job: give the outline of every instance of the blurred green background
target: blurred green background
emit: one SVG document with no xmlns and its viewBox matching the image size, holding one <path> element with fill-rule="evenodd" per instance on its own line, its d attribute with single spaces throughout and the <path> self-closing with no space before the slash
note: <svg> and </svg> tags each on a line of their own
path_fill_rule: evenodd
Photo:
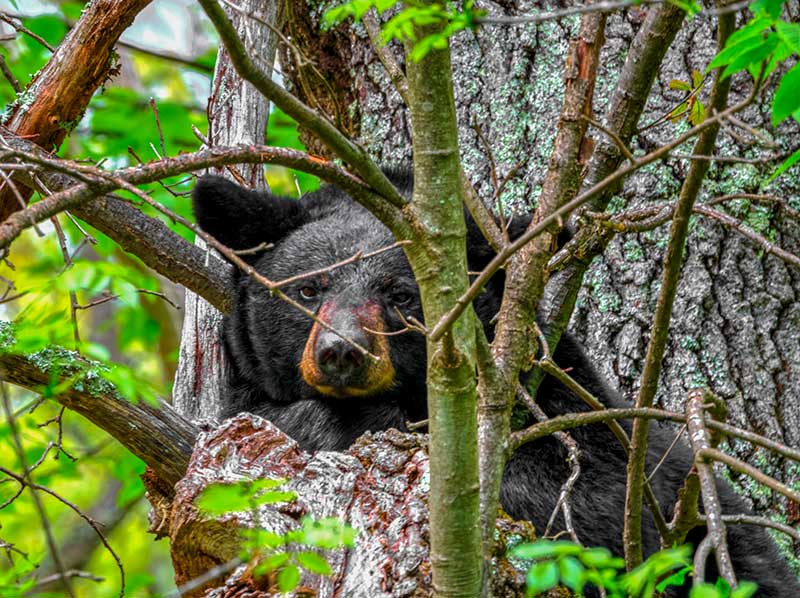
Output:
<svg viewBox="0 0 800 598">
<path fill-rule="evenodd" d="M 0 263 L 0 321 L 16 321 L 16 351 L 32 352 L 51 344 L 80 349 L 83 354 L 119 366 L 111 376 L 133 399 L 157 396 L 169 399 L 177 358 L 184 292 L 121 250 L 101 233 L 61 215 L 58 220 L 75 265 L 67 268 L 54 222 L 39 226 L 42 236 L 30 229 L 12 245 L 10 256 Z M 201 146 L 191 127 L 206 131 L 206 105 L 216 56 L 217 36 L 192 0 L 158 0 L 141 13 L 118 45 L 121 73 L 94 97 L 83 119 L 68 136 L 59 153 L 61 157 L 99 162 L 106 168 L 127 166 L 159 158 L 161 143 L 150 100 L 157 105 L 167 155 L 193 151 Z M 50 488 L 99 520 L 125 567 L 127 597 L 167 596 L 175 590 L 167 544 L 146 533 L 148 505 L 140 478 L 144 465 L 100 430 L 69 411 L 58 422 L 59 404 L 6 384 L 5 389 L 13 407 L 27 466 L 43 461 L 31 474 L 36 483 Z M 0 481 L 0 598 L 22 595 L 63 596 L 63 590 L 32 586 L 31 570 L 39 566 L 38 578 L 54 572 L 41 522 L 27 490 L 15 498 L 19 485 L 7 478 Z M 98 542 L 91 528 L 63 504 L 43 494 L 42 499 L 49 524 L 65 559 L 99 579 L 74 579 L 73 586 L 79 597 L 119 596 L 119 572 L 112 556 Z M 15 18 L 55 48 L 84 9 L 81 2 L 26 0 L 0 0 L 0 12 Z M 33 38 L 0 21 L 0 53 L 22 89 L 50 58 L 50 51 Z M 159 185 L 144 186 L 153 198 L 180 215 L 190 217 L 192 177 L 178 177 Z M 319 186 L 314 177 L 270 166 L 265 171 L 273 191 L 293 196 Z M 271 115 L 266 144 L 301 148 L 293 121 L 277 110 Z M 0 417 L 0 465 L 17 473 L 22 471 L 8 419 Z M 5 107 L 18 97 L 9 80 L 0 76 L 0 100 Z M 190 240 L 193 233 L 146 208 L 142 208 Z M 77 344 L 70 306 L 70 293 L 83 308 L 74 313 L 81 341 Z"/>
</svg>

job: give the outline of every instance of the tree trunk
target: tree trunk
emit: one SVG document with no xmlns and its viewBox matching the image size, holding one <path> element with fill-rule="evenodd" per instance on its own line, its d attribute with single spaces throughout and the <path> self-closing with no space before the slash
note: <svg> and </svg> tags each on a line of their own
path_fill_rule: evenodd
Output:
<svg viewBox="0 0 800 598">
<path fill-rule="evenodd" d="M 800 446 L 800 403 L 791 400 L 800 390 L 800 339 L 794 334 L 799 320 L 800 272 L 719 224 L 694 217 L 685 259 L 656 403 L 681 412 L 688 388 L 706 384 L 729 403 L 731 422 L 757 431 L 793 446 Z M 492 162 L 499 180 L 511 175 L 500 200 L 505 210 L 528 211 L 541 189 L 561 107 L 568 40 L 578 32 L 576 16 L 557 22 L 483 27 L 461 33 L 451 40 L 462 162 L 483 200 L 493 197 Z M 653 232 L 618 236 L 587 273 L 569 329 L 582 340 L 600 372 L 624 397 L 635 398 L 654 307 L 668 226 Z M 409 163 L 411 146 L 407 114 L 362 25 L 346 25 L 314 37 L 308 35 L 297 41 L 309 56 L 328 48 L 337 48 L 336 61 L 318 60 L 322 77 L 346 73 L 357 92 L 337 92 L 338 87 L 325 88 L 323 104 L 353 116 L 348 126 L 371 153 L 384 163 Z M 682 95 L 668 87 L 672 79 L 689 80 L 692 70 L 704 71 L 715 50 L 716 19 L 704 12 L 684 24 L 660 69 L 639 128 L 662 117 L 679 103 Z M 595 120 L 602 120 L 631 43 L 653 5 L 609 15 L 594 101 Z M 686 161 L 671 159 L 648 166 L 628 179 L 613 203 L 636 207 L 675 200 L 688 167 Z M 759 181 L 777 164 L 713 164 L 698 201 L 733 192 L 758 192 Z M 800 245 L 797 226 L 781 212 L 756 207 L 745 220 L 782 246 L 796 253 Z M 758 138 L 727 125 L 720 133 L 716 155 L 755 155 Z M 786 462 L 743 444 L 723 447 L 756 465 L 768 461 L 767 472 L 789 483 L 795 478 Z M 645 152 L 675 137 L 684 125 L 667 123 L 638 133 L 631 149 Z M 760 511 L 783 511 L 786 503 L 745 479 L 734 480 Z M 477 1 L 492 17 L 531 13 L 522 3 Z M 319 25 L 297 1 L 289 18 L 288 30 Z M 291 75 L 293 92 L 313 104 L 291 64 L 292 56 L 282 47 L 283 70 Z M 739 118 L 770 133 L 768 111 L 752 107 Z M 784 177 L 774 184 L 776 196 L 797 196 L 797 177 Z M 750 88 L 744 76 L 735 76 L 731 102 L 741 99 Z M 393 41 L 387 51 L 403 66 L 401 49 Z M 562 8 L 557 2 L 540 2 L 540 11 Z M 548 285 L 549 297 L 557 292 L 558 279 Z M 603 133 L 593 130 L 597 142 L 604 141 Z M 706 102 L 708 87 L 700 97 Z"/>
<path fill-rule="evenodd" d="M 226 358 L 221 336 L 222 314 L 204 299 L 187 289 L 178 369 L 173 390 L 173 402 L 178 412 L 193 420 L 215 421 L 219 416 L 222 404 L 221 394 L 226 366 Z M 208 146 L 264 143 L 269 114 L 269 102 L 249 84 L 243 81 L 236 72 L 224 47 L 220 45 L 208 109 L 209 121 Z M 270 71 L 276 51 L 277 37 L 267 25 L 249 16 L 254 14 L 278 29 L 282 21 L 282 2 L 265 2 L 261 0 L 249 0 L 239 4 L 239 11 L 228 9 L 228 15 L 242 38 L 253 48 L 259 48 L 260 57 Z M 239 165 L 223 171 L 240 184 L 262 189 L 266 186 L 262 165 Z M 198 238 L 196 244 L 205 248 L 204 242 Z M 217 255 L 212 249 L 206 249 L 210 254 Z"/>
</svg>

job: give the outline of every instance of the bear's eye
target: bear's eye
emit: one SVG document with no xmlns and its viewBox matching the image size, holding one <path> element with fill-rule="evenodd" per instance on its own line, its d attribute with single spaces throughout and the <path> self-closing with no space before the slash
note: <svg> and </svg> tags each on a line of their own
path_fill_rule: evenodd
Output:
<svg viewBox="0 0 800 598">
<path fill-rule="evenodd" d="M 304 286 L 300 288 L 299 293 L 302 298 L 308 300 L 315 298 L 317 296 L 318 292 L 316 288 L 312 286 Z"/>
<path fill-rule="evenodd" d="M 410 303 L 413 298 L 412 294 L 406 291 L 398 290 L 391 293 L 391 299 L 394 304 L 399 305 L 406 305 Z"/>
</svg>

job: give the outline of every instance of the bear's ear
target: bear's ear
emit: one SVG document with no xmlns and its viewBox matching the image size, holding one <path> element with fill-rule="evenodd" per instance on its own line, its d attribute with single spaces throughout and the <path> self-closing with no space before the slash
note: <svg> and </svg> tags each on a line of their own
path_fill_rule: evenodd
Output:
<svg viewBox="0 0 800 598">
<path fill-rule="evenodd" d="M 477 224 L 467 210 L 464 210 L 467 229 L 467 253 L 470 270 L 481 270 L 487 266 L 491 260 L 495 257 L 496 253 L 485 238 Z M 532 218 L 532 214 L 528 214 L 514 215 L 507 224 L 509 237 L 511 241 L 515 240 L 525 232 Z M 496 219 L 498 225 L 501 223 Z"/>
<path fill-rule="evenodd" d="M 252 248 L 262 243 L 271 243 L 279 240 L 292 230 L 303 224 L 306 219 L 305 205 L 299 200 L 275 196 L 270 193 L 245 189 L 233 182 L 219 176 L 205 175 L 197 183 L 193 192 L 193 208 L 196 221 L 201 228 L 225 245 L 237 250 Z"/>
</svg>

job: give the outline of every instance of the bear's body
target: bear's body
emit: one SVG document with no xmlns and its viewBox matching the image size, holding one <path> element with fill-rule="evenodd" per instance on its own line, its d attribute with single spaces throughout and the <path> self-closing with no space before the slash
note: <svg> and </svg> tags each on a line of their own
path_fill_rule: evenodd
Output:
<svg viewBox="0 0 800 598">
<path fill-rule="evenodd" d="M 345 450 L 363 432 L 405 427 L 426 417 L 426 351 L 424 338 L 416 332 L 386 334 L 404 329 L 404 316 L 423 320 L 417 285 L 402 250 L 397 248 L 289 283 L 281 290 L 339 332 L 381 359 L 374 362 L 330 330 L 270 293 L 250 276 L 238 275 L 237 302 L 223 325 L 230 365 L 224 417 L 248 411 L 270 420 L 307 450 Z M 219 177 L 204 177 L 196 186 L 194 202 L 198 223 L 221 242 L 239 251 L 270 242 L 275 247 L 246 258 L 257 270 L 275 282 L 326 267 L 361 253 L 369 253 L 393 244 L 391 232 L 343 192 L 330 185 L 296 200 L 249 191 Z M 606 425 L 591 425 L 570 431 L 581 449 L 581 472 L 570 498 L 575 529 L 584 545 L 603 545 L 621 556 L 626 467 L 626 453 Z M 506 465 L 501 492 L 501 505 L 513 518 L 529 520 L 543 532 L 569 470 L 564 448 L 553 436 L 522 446 Z M 738 577 L 759 582 L 758 597 L 769 598 L 800 596 L 800 587 L 762 527 L 729 525 L 729 544 Z M 555 352 L 554 360 L 609 407 L 628 406 L 602 383 L 574 339 L 565 335 Z M 651 482 L 666 518 L 670 519 L 677 492 L 692 462 L 688 447 L 679 444 L 660 467 Z M 580 399 L 548 376 L 538 390 L 537 402 L 549 416 L 588 409 Z M 503 280 L 498 274 L 473 304 L 490 337 L 490 321 L 499 309 Z M 473 224 L 468 231 L 468 259 L 470 270 L 481 270 L 494 255 Z M 647 472 L 652 470 L 674 438 L 674 430 L 656 425 L 652 426 Z M 739 513 L 747 509 L 726 484 L 718 484 L 725 514 Z M 659 538 L 646 507 L 643 540 L 646 555 L 659 549 Z M 400 192 L 410 196 L 412 181 L 407 174 L 391 175 Z M 512 237 L 524 230 L 525 222 L 516 222 L 510 232 Z M 674 596 L 687 596 L 686 590 L 676 590 Z M 700 529 L 689 540 L 703 538 Z"/>
</svg>

